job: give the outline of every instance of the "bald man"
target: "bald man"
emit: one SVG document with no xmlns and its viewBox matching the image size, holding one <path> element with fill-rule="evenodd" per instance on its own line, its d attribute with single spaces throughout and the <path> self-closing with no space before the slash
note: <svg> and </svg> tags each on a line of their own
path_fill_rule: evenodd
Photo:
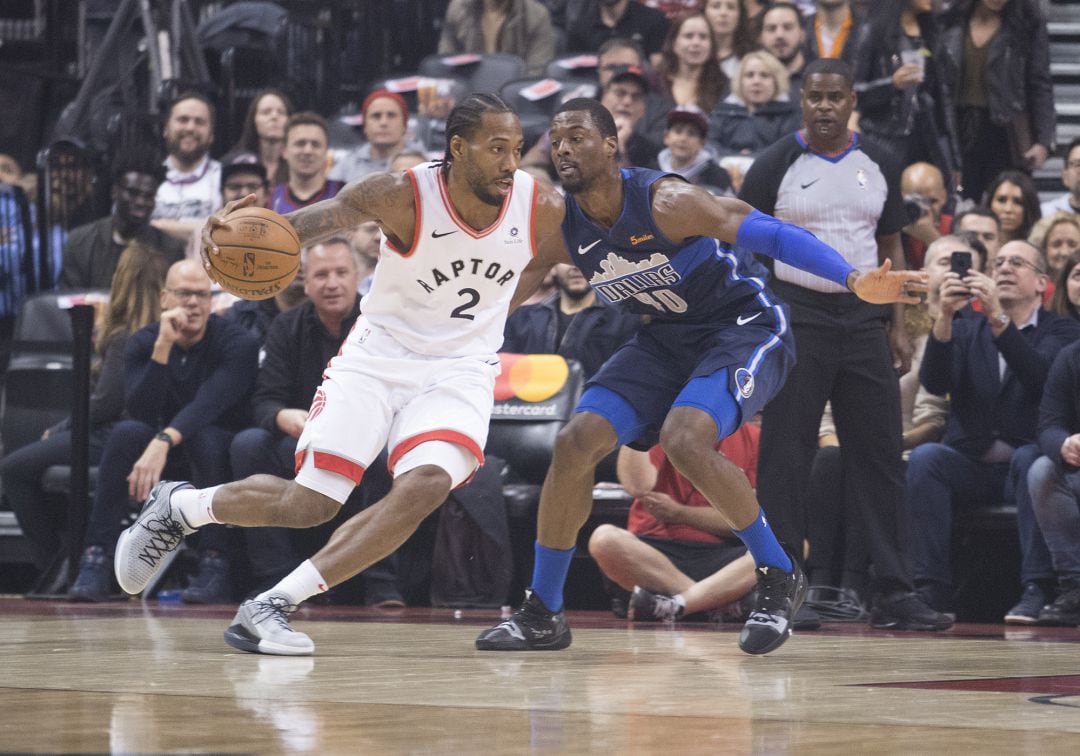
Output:
<svg viewBox="0 0 1080 756">
<path fill-rule="evenodd" d="M 943 173 L 934 165 L 926 162 L 917 162 L 908 166 L 901 175 L 901 187 L 906 209 L 912 222 L 903 228 L 902 238 L 906 257 L 912 269 L 922 268 L 927 246 L 949 232 L 953 215 L 943 213 L 948 199 Z M 917 208 L 920 215 L 914 215 Z"/>
</svg>

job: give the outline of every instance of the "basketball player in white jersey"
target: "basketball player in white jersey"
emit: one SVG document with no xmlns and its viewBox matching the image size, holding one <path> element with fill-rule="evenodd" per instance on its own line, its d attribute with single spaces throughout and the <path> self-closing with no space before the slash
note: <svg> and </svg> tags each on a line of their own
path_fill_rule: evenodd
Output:
<svg viewBox="0 0 1080 756">
<path fill-rule="evenodd" d="M 448 116 L 446 158 L 396 174 L 372 174 L 344 188 L 337 196 L 287 215 L 305 247 L 367 221 L 377 221 L 385 236 L 371 291 L 361 302 L 362 315 L 325 372 L 297 446 L 297 474 L 293 482 L 265 474 L 201 491 L 184 482 L 156 482 L 138 520 L 119 537 L 114 560 L 118 582 L 127 593 L 136 594 L 171 560 L 184 536 L 209 523 L 255 526 L 311 527 L 332 519 L 383 447 L 389 447 L 394 486 L 386 498 L 339 526 L 325 547 L 267 592 L 243 603 L 224 637 L 229 645 L 244 651 L 286 655 L 313 654 L 312 639 L 290 627 L 287 616 L 304 600 L 348 579 L 398 548 L 425 518 L 482 464 L 505 321 L 509 308 L 529 295 L 551 264 L 567 259 L 559 228 L 564 212 L 563 198 L 518 169 L 523 139 L 518 116 L 497 95 L 473 94 Z M 247 197 L 212 216 L 203 232 L 204 256 L 218 253 L 209 232 L 228 223 L 228 213 L 251 202 Z"/>
</svg>

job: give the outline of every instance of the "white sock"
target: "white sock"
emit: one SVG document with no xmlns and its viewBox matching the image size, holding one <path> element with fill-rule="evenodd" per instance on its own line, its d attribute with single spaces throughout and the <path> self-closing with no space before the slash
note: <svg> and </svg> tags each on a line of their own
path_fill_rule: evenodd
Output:
<svg viewBox="0 0 1080 756">
<path fill-rule="evenodd" d="M 310 559 L 304 561 L 293 571 L 272 588 L 258 595 L 255 600 L 263 600 L 272 595 L 285 595 L 288 599 L 289 604 L 297 605 L 314 595 L 325 592 L 329 587 L 323 577 Z"/>
<path fill-rule="evenodd" d="M 173 493 L 169 500 L 174 512 L 178 513 L 191 528 L 198 528 L 210 524 L 221 524 L 214 516 L 212 510 L 212 503 L 214 495 L 221 486 L 220 485 L 202 489 L 184 489 Z"/>
<path fill-rule="evenodd" d="M 682 594 L 678 594 L 672 597 L 681 608 L 680 614 L 685 614 L 686 608 L 686 603 L 684 598 Z"/>
</svg>

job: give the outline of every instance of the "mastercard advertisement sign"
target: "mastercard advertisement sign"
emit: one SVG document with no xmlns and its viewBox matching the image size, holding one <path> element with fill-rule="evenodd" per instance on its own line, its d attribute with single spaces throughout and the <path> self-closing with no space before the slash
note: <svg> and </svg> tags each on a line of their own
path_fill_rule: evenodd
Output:
<svg viewBox="0 0 1080 756">
<path fill-rule="evenodd" d="M 496 419 L 517 419 L 528 421 L 544 419 L 563 420 L 568 418 L 577 399 L 576 392 L 568 391 L 568 379 L 570 375 L 570 366 L 561 355 L 528 355 L 501 353 L 500 358 L 502 372 L 496 381 L 492 417 Z"/>
</svg>

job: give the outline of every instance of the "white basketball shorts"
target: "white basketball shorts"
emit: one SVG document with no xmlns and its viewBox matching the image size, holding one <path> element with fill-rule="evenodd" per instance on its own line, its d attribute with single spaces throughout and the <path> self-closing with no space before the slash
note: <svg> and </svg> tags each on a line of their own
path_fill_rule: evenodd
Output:
<svg viewBox="0 0 1080 756">
<path fill-rule="evenodd" d="M 493 400 L 494 382 L 500 370 L 496 355 L 455 358 L 426 356 L 413 352 L 361 317 L 324 373 L 324 379 L 313 400 L 305 428 L 298 442 L 296 456 L 297 482 L 343 503 L 384 446 L 388 447 L 391 474 L 402 457 L 428 441 L 450 442 L 467 450 L 477 460 L 474 468 L 482 463 Z M 462 476 L 449 469 L 454 486 L 463 482 Z M 433 461 L 446 455 L 432 454 Z"/>
</svg>

